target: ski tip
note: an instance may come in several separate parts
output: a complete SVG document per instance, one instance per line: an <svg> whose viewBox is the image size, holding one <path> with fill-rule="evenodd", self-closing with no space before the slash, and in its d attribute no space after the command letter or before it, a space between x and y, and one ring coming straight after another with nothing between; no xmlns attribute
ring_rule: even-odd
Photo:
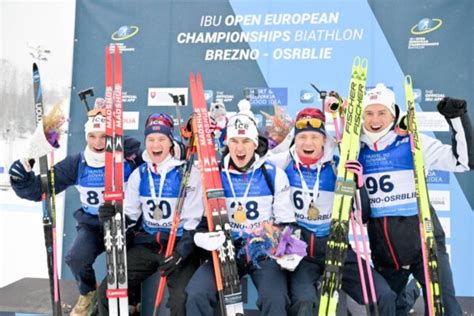
<svg viewBox="0 0 474 316"><path fill-rule="evenodd" d="M106 54L107 54L111 55L109 54L115 53L115 49L117 45L113 43L110 43L105 46L105 50Z"/></svg>
<svg viewBox="0 0 474 316"><path fill-rule="evenodd" d="M368 59L366 58L362 58L361 60L360 67L366 70L368 67Z"/></svg>
<svg viewBox="0 0 474 316"><path fill-rule="evenodd" d="M38 67L36 63L34 61L33 66L33 68L32 68L34 72L38 71Z"/></svg>
<svg viewBox="0 0 474 316"><path fill-rule="evenodd" d="M405 78L405 84L411 86L412 86L412 79L410 75L406 75Z"/></svg>
<svg viewBox="0 0 474 316"><path fill-rule="evenodd" d="M361 63L361 57L359 56L355 56L353 60L353 67L359 67Z"/></svg>

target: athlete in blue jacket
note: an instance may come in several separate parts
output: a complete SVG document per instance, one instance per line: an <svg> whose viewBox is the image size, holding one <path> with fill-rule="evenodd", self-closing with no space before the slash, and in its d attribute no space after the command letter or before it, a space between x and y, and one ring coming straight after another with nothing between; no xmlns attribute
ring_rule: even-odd
<svg viewBox="0 0 474 316"><path fill-rule="evenodd" d="M425 287L423 267L413 165L409 136L398 134L394 128L400 111L395 103L395 94L381 83L375 88L367 92L363 102L363 132L361 136L361 149L359 159L363 166L364 178L369 197L370 204L368 230L373 261L376 268L385 278L395 292L400 294L405 287L411 273ZM446 145L435 139L420 133L424 161L426 168L458 172L466 172L474 167L474 153L472 128L468 117L466 101L445 97L438 105L438 110L446 119L453 131L452 145ZM445 235L435 211L431 206L432 222L438 250L441 288L442 296L446 315L463 315L460 306L456 300L451 270L445 244ZM400 313L407 313L402 309Z"/></svg>
<svg viewBox="0 0 474 316"><path fill-rule="evenodd" d="M294 143L288 151L273 155L268 158L284 170L288 177L291 190L291 200L294 206L297 224L301 232L301 238L308 244L307 255L289 276L291 305L289 311L291 315L306 316L317 315L319 307L319 295L317 289L318 282L324 272L325 266L326 246L330 232L336 178L337 164L340 158L335 155L336 146L332 137L326 135L324 114L316 108L304 108L297 115L294 130ZM344 272L342 278L342 289L360 304L364 303L362 294L359 270L356 254L349 245L344 265ZM379 311L380 315L395 315L395 302L396 296L381 275L373 270L373 275ZM357 161L346 161L346 168L362 177Z"/></svg>
<svg viewBox="0 0 474 316"><path fill-rule="evenodd" d="M228 147L223 154L221 175L231 229L236 253L242 252L237 258L237 264L240 276L249 274L257 289L258 297L256 304L262 315L286 315L286 310L289 304L287 281L287 273L281 269L275 260L264 256L257 258L258 266L250 258L249 253L241 234L249 230L259 227L265 222L271 221L280 225L295 223L294 211L290 200L288 180L283 170L262 159L256 151L260 144L255 121L248 115L239 113L231 117L226 125L227 137L226 141ZM188 315L212 315L218 303L217 293L212 261L207 261L199 267L186 288L187 296L186 310ZM205 243L200 244L195 240L198 246L210 250Z"/></svg>
<svg viewBox="0 0 474 316"><path fill-rule="evenodd" d="M55 189L57 194L74 185L79 193L82 207L74 212L74 216L77 221L77 234L65 258L66 263L72 271L79 288L80 296L70 315L86 315L92 299L96 291L96 279L93 264L98 256L104 251L103 230L98 218L98 209L103 204L105 145L105 118L102 111L92 110L85 125L85 133L87 145L84 151L77 154L69 155L63 160L55 164ZM41 201L40 176L34 174L28 161L24 160L17 160L12 165L9 172L11 176L11 185L17 195L22 198L35 201ZM136 155L139 150L140 143L135 139L125 137L125 157ZM124 167L125 180L127 180L134 165L133 161L126 160Z"/></svg>

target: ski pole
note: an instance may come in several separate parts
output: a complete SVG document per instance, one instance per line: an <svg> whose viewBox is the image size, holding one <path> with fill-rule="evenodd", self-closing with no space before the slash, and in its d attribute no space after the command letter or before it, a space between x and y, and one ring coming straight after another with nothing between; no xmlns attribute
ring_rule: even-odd
<svg viewBox="0 0 474 316"><path fill-rule="evenodd" d="M57 262L54 254L55 240L54 227L55 225L52 213L51 194L50 186L54 186L54 178L51 184L48 179L48 160L47 155L39 157L41 197L43 212L43 226L47 256L48 276L49 276L52 311L54 316L59 316L63 313L61 311L60 296L57 275ZM39 69L36 63L33 63L33 78L34 98L36 118L36 125L43 124L43 104L41 83Z"/></svg>
<svg viewBox="0 0 474 316"><path fill-rule="evenodd" d="M166 250L165 257L169 257L173 252L176 240L176 236L181 217L181 213L185 198L186 188L188 184L191 172L192 167L194 162L195 153L194 138L194 134L192 134L189 140L186 153L186 169L183 174L183 178L182 178L177 202L175 208L172 225ZM158 312L164 293L165 286L167 281L167 276L162 275L159 280L158 288L155 300L153 315L157 316Z"/></svg>
<svg viewBox="0 0 474 316"><path fill-rule="evenodd" d="M56 225L56 194L55 183L54 152L50 152L50 164L51 198L51 206L52 228L52 248L53 260L54 264L53 266L54 300L54 306L55 310L54 313L60 315L61 313L61 305L59 287L59 281L57 261L58 252L57 254Z"/></svg>
<svg viewBox="0 0 474 316"><path fill-rule="evenodd" d="M359 245L358 235L356 229L355 221L354 216L354 211L352 211L350 215L350 220L351 226L353 233L355 247L358 267L361 284L362 291L364 304L366 308L367 314L368 315L370 315L370 310L368 297L367 290L366 282L364 274L363 267L360 250Z"/></svg>
<svg viewBox="0 0 474 316"><path fill-rule="evenodd" d="M358 224L362 241L363 250L365 259L366 267L368 278L369 286L376 316L379 316L379 312L377 298L375 289L373 276L371 267L370 262L369 252L368 252L366 235L364 230L362 217L361 214L362 210L361 205L360 190L356 190L355 200L357 213L355 215L355 219Z"/></svg>
<svg viewBox="0 0 474 316"><path fill-rule="evenodd" d="M176 111L178 122L178 126L180 135L180 139L183 144L183 135L182 123L181 125L182 120L180 111L179 107L181 102L181 105L184 105L184 95L174 95L170 93L167 94L173 99L173 101L176 106Z"/></svg>
<svg viewBox="0 0 474 316"><path fill-rule="evenodd" d="M327 91L321 90L320 90L312 83L309 84L317 91L319 95L321 100L322 100L322 109L324 112L324 108L325 100L327 95Z"/></svg>

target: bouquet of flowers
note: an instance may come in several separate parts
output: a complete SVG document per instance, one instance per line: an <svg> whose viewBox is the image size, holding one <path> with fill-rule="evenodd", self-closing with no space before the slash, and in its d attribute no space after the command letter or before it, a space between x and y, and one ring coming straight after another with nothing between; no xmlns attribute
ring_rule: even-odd
<svg viewBox="0 0 474 316"><path fill-rule="evenodd" d="M273 258L284 268L290 270L295 268L299 262L307 253L306 251L307 245L304 241L300 240L298 234L293 234L293 230L291 226L280 227L275 225L271 222L263 222L259 226L246 230L241 233L241 238L246 242L239 252L239 256L246 255L256 267L260 267L257 261L267 258ZM287 264L289 259L292 264Z"/></svg>

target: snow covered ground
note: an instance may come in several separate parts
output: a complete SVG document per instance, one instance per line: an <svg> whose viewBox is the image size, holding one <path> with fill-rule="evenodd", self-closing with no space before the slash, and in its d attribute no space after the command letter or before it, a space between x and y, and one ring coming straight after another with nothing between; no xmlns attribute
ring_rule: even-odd
<svg viewBox="0 0 474 316"><path fill-rule="evenodd" d="M48 278L42 219L42 207L41 203L24 200L19 198L10 187L8 172L9 167L14 160L22 157L29 142L27 138L19 138L12 141L3 139L0 140L0 243L0 288L25 277ZM58 256L61 258L64 205L64 194L59 194L56 199L57 211ZM65 149L56 154L57 159L64 156ZM58 263L61 272L61 260Z"/></svg>
<svg viewBox="0 0 474 316"><path fill-rule="evenodd" d="M7 85L0 85L0 111L17 113L19 98L11 97L12 92L22 94L32 84L30 76L23 81L21 74L30 74L33 60L30 56L28 46L40 45L51 51L47 60L41 63L41 72L45 105L47 106L59 101L54 98L66 99L66 105L70 96L74 34L75 0L22 0L18 1L0 0L0 60L11 66L13 73L19 75L14 78L7 78L4 69L0 69L0 77L4 83L19 85L5 91ZM8 169L13 160L23 157L27 143L26 135L18 135L15 124L21 124L30 113L18 113L19 117L8 117L8 120L0 120L0 288L24 277L47 277L46 256L42 223L42 204L19 199L9 187ZM58 236L62 237L64 197L58 196L57 203L57 216ZM55 161L59 161L64 155L68 144L64 143L61 151L56 153ZM59 238L58 250L62 249L62 238ZM9 92L9 99L2 98ZM31 95L31 107L33 107L33 99ZM45 90L56 93L47 94ZM42 17L39 21L33 17Z"/></svg>

